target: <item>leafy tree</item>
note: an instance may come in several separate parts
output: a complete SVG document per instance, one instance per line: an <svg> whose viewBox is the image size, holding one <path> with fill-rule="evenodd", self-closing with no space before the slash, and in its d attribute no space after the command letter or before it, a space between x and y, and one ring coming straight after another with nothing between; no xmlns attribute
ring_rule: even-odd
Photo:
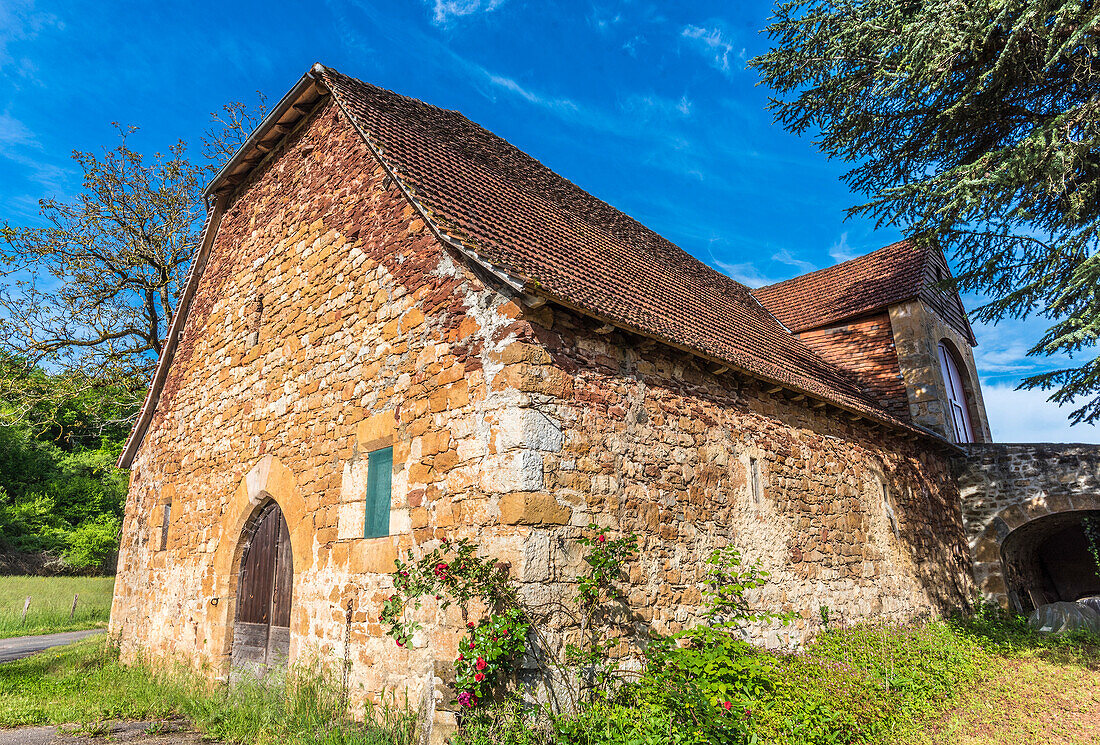
<svg viewBox="0 0 1100 745"><path fill-rule="evenodd" d="M23 375L6 376L3 395L9 422L27 416L43 402L46 391L56 396L47 408L60 410L66 400L109 385L120 406L134 416L162 348L206 214L201 195L204 182L222 165L267 111L262 96L255 111L239 101L226 105L203 139L203 159L190 161L183 141L149 159L129 146L128 138L137 128L118 126L121 143L101 155L75 150L72 157L83 173L82 189L72 201L46 198L39 205L45 227L1 225L0 240L0 294L0 363L23 365ZM62 374L52 386L39 386L35 371L43 369Z"/></svg>
<svg viewBox="0 0 1100 745"><path fill-rule="evenodd" d="M61 409L53 408L54 388L69 389L65 374L49 374L37 368L25 373L24 365L0 366L0 390L8 375L25 375L33 379L33 389L41 394L38 400L19 420L0 427L0 565L10 553L38 555L28 564L63 570L101 571L117 550L117 537L127 486L126 473L115 467L127 430L123 423L127 415L119 410L116 393L108 386L89 387L83 394L67 399ZM8 404L0 397L0 414Z"/></svg>
<svg viewBox="0 0 1100 745"><path fill-rule="evenodd" d="M1089 354L1100 335L1100 69L1096 57L1100 29L1100 7L1087 0L790 0L779 3L768 31L774 49L750 62L777 94L770 104L777 120L794 133L814 132L822 152L855 164L844 180L869 200L847 211L902 228L920 241L935 242L952 252L959 269L958 286L986 294L990 301L973 312L977 320L994 323L1008 317L1046 316L1052 325L1028 354ZM1058 403L1088 399L1070 415L1074 423L1100 419L1100 361L1095 356L1072 367L1026 378L1020 386L1055 390L1050 399Z"/></svg>

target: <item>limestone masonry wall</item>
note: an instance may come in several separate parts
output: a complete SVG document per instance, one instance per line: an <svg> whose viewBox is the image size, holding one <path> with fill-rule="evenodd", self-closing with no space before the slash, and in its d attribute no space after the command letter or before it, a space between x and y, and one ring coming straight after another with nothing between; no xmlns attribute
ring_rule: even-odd
<svg viewBox="0 0 1100 745"><path fill-rule="evenodd" d="M968 446L969 455L958 462L960 494L967 539L974 555L976 580L985 597L1007 604L1008 598L1002 563L1002 544L1011 533L1035 520L1058 513L1100 510L1100 445L1024 443L1020 444L985 444Z"/></svg>
<svg viewBox="0 0 1100 745"><path fill-rule="evenodd" d="M176 656L227 673L244 526L269 498L278 501L290 529L294 566L291 618L291 656L344 659L345 610L351 602L351 689L365 696L406 689L415 702L450 666L464 622L456 607L442 613L430 600L422 610L425 630L401 650L385 635L377 617L397 552L465 535L508 563L526 602L543 616L555 649L578 633L566 615L545 610L574 594L572 580L581 562L575 540L590 522L639 533L642 549L630 577L630 602L641 628L678 629L699 616L703 563L709 550L732 542L774 574L759 602L803 613L790 630L761 629L759 638L770 646L793 647L811 631L822 604L842 620L938 612L967 601L971 569L947 454L932 440L909 438L731 374L713 376L680 351L602 330L560 307L526 308L480 281L442 247L331 103L267 159L237 194L224 217L161 400L132 469L111 625L127 655ZM393 446L391 537L362 539L367 451ZM171 505L167 546L161 551L160 527L167 504ZM761 477L756 491L747 476L754 459Z"/></svg>

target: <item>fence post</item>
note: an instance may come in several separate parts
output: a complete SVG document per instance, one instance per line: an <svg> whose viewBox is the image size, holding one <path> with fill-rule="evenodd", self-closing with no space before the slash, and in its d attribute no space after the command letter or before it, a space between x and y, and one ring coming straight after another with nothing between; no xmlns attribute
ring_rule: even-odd
<svg viewBox="0 0 1100 745"><path fill-rule="evenodd" d="M77 605L79 594L75 593L70 612L70 621L73 621L75 614L75 612Z"/></svg>
<svg viewBox="0 0 1100 745"><path fill-rule="evenodd" d="M21 626L24 626L26 617L31 601L31 596L27 596L24 605L22 613L21 622Z"/></svg>

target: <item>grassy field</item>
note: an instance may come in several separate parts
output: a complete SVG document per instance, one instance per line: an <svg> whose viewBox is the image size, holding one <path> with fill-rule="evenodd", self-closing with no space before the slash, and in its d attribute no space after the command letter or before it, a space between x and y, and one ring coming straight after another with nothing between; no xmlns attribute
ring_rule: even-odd
<svg viewBox="0 0 1100 745"><path fill-rule="evenodd" d="M0 576L0 638L105 627L109 617L114 581L114 577L48 577ZM27 596L32 599L24 623L22 621L22 613ZM70 620L74 595L78 595L76 609Z"/></svg>

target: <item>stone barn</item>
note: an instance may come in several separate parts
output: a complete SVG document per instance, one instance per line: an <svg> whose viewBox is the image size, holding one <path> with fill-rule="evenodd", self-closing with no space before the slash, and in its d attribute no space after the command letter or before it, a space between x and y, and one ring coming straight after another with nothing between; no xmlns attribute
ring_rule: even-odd
<svg viewBox="0 0 1100 745"><path fill-rule="evenodd" d="M791 648L813 633L821 605L843 621L934 614L968 603L975 587L953 465L963 454L960 444L990 439L970 346L975 342L957 294L941 289L948 267L939 252L900 242L862 258L753 293L458 114L383 90L316 64L287 94L207 188L210 214L146 402L120 463L132 470L111 623L126 655L181 658L223 677L237 665L347 655L353 689L363 696L403 690L433 711L437 670L449 669L463 626L455 609L422 608L424 632L399 649L377 621L397 555L428 551L445 538L472 537L486 554L506 561L525 601L569 596L578 563L576 540L591 522L641 537L631 570L629 600L642 623L668 632L699 617L705 556L730 543L773 573L760 602L803 614L789 627L760 629L761 644ZM548 640L563 645L577 629L548 616Z"/></svg>

